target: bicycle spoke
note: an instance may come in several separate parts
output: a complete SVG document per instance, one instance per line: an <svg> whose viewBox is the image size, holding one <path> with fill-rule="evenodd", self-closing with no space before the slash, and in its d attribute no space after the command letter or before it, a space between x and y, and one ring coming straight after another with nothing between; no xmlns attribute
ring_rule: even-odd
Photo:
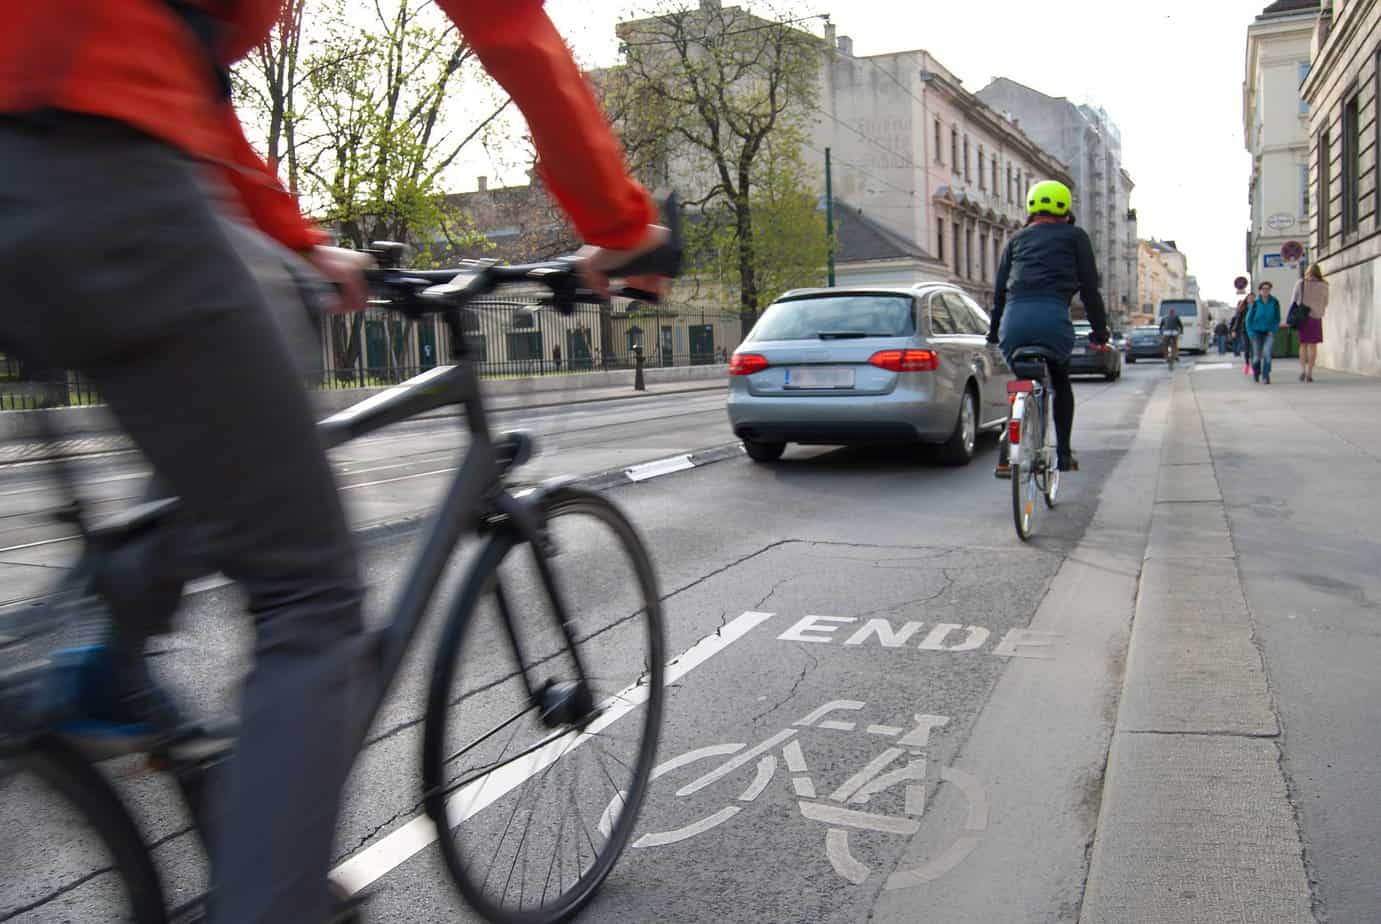
<svg viewBox="0 0 1381 924"><path fill-rule="evenodd" d="M510 724L515 722L539 707L533 703L525 710L516 714L498 725L461 749L454 752L444 759L443 763L448 764L472 750L502 730Z"/></svg>

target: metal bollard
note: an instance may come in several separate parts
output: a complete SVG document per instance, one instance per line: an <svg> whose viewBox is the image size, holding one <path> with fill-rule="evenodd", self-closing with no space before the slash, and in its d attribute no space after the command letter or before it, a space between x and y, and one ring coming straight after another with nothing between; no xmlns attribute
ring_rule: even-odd
<svg viewBox="0 0 1381 924"><path fill-rule="evenodd" d="M646 391L644 373L644 357L642 348L640 344L635 344L633 348L635 363L635 370L634 391Z"/></svg>

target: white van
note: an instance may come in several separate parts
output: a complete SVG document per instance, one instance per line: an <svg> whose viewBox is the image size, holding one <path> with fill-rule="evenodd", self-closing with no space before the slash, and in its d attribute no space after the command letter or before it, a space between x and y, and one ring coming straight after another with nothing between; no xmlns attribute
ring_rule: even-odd
<svg viewBox="0 0 1381 924"><path fill-rule="evenodd" d="M1174 308L1183 325L1184 330L1180 339L1179 348L1181 352L1189 352L1202 353L1206 351L1212 332L1203 307L1196 299L1186 298L1182 299L1167 299L1160 301L1158 318L1163 320L1167 315L1170 308Z"/></svg>

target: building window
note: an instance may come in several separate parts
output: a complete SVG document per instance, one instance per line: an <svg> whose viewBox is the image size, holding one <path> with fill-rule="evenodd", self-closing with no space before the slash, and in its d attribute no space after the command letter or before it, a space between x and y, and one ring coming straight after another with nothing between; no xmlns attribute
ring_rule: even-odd
<svg viewBox="0 0 1381 924"><path fill-rule="evenodd" d="M994 196L1000 195L999 188L999 160L996 154L992 157L991 166L991 189Z"/></svg>
<svg viewBox="0 0 1381 924"><path fill-rule="evenodd" d="M973 252L974 234L972 228L965 228L965 263L964 278L969 279L973 279Z"/></svg>
<svg viewBox="0 0 1381 924"><path fill-rule="evenodd" d="M1011 163L1009 162L1006 167L1006 184L1007 194L1006 198L1008 204L1013 204L1015 200L1013 191L1014 187L1014 177Z"/></svg>
<svg viewBox="0 0 1381 924"><path fill-rule="evenodd" d="M1342 155L1341 176L1342 210L1342 230L1344 234L1355 232L1359 223L1360 201L1359 179L1360 173L1360 94L1355 93L1345 101L1342 120Z"/></svg>
<svg viewBox="0 0 1381 924"><path fill-rule="evenodd" d="M946 260L945 239L945 219L939 218L936 225L937 239L937 259L942 262Z"/></svg>
<svg viewBox="0 0 1381 924"><path fill-rule="evenodd" d="M969 136L965 136L963 140L963 177L966 182L971 181L970 146Z"/></svg>
<svg viewBox="0 0 1381 924"><path fill-rule="evenodd" d="M1319 238L1317 249L1320 255L1330 252L1332 232L1331 223L1331 140L1328 128L1326 124L1319 134L1317 145L1317 173L1318 183L1317 202Z"/></svg>
<svg viewBox="0 0 1381 924"><path fill-rule="evenodd" d="M959 141L959 132L956 126L951 129L951 167L956 175L961 173Z"/></svg>
<svg viewBox="0 0 1381 924"><path fill-rule="evenodd" d="M954 270L956 275L960 275L961 265L961 247L960 226L958 222L953 222L951 226L952 232L951 240L953 245L954 255Z"/></svg>
<svg viewBox="0 0 1381 924"><path fill-rule="evenodd" d="M1309 166L1306 164L1299 166L1299 183L1300 193L1299 214L1302 219L1307 222L1310 212Z"/></svg>
<svg viewBox="0 0 1381 924"><path fill-rule="evenodd" d="M942 137L942 125L941 120L937 118L934 123L934 155L936 163L943 164Z"/></svg>
<svg viewBox="0 0 1381 924"><path fill-rule="evenodd" d="M979 271L981 280L985 282L988 280L988 236L986 232L981 232L979 239Z"/></svg>
<svg viewBox="0 0 1381 924"><path fill-rule="evenodd" d="M1297 67L1298 79L1298 84L1302 91L1302 86L1309 74L1311 65L1308 61L1303 61L1298 63ZM1304 99L1301 91L1299 103L1299 113L1306 116L1309 112L1309 103Z"/></svg>
<svg viewBox="0 0 1381 924"><path fill-rule="evenodd" d="M978 178L979 188L986 191L985 152L981 144L978 149Z"/></svg>

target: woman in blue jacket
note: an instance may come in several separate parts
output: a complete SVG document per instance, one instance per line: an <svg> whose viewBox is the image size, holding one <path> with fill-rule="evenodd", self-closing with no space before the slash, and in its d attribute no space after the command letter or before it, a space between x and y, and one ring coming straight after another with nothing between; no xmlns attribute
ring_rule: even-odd
<svg viewBox="0 0 1381 924"><path fill-rule="evenodd" d="M1259 294L1247 311L1246 328L1252 347L1252 368L1255 381L1270 384L1271 362L1275 335L1281 324L1281 310L1279 301L1272 295L1272 283L1262 282L1259 288Z"/></svg>

